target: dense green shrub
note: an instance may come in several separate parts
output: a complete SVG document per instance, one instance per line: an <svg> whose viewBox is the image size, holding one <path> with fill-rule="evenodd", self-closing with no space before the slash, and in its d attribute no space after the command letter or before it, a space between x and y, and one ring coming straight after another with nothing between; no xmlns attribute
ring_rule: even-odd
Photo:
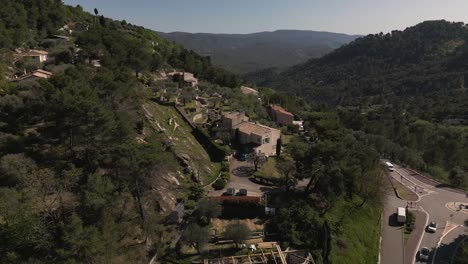
<svg viewBox="0 0 468 264"><path fill-rule="evenodd" d="M226 185L226 181L224 179L220 178L219 179L215 181L212 185L212 187L216 190L220 190L224 189Z"/></svg>
<svg viewBox="0 0 468 264"><path fill-rule="evenodd" d="M230 172L222 172L221 174L221 178L225 180L226 182L230 180L231 175Z"/></svg>
<svg viewBox="0 0 468 264"><path fill-rule="evenodd" d="M225 162L222 162L221 165L221 171L224 172L229 172L229 163Z"/></svg>

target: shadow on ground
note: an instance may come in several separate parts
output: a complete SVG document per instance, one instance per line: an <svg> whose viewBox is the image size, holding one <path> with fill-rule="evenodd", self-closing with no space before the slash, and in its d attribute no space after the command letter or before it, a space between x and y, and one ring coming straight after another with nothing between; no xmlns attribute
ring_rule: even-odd
<svg viewBox="0 0 468 264"><path fill-rule="evenodd" d="M461 254L462 249L463 245L462 242L464 241L465 244L468 243L468 235L464 234L460 234L451 244L443 244L438 248L436 258L434 263L443 264L461 264L468 263L466 256ZM433 255L435 249L431 247L431 258L428 263L432 260ZM418 254L419 257L419 251Z"/></svg>
<svg viewBox="0 0 468 264"><path fill-rule="evenodd" d="M232 169L232 174L239 177L250 177L253 173L255 170L254 168L245 166L242 166L237 168L233 170Z"/></svg>
<svg viewBox="0 0 468 264"><path fill-rule="evenodd" d="M403 225L399 223L398 224L397 218L397 214L395 213L393 214L391 214L388 219L388 225L394 227L403 227Z"/></svg>

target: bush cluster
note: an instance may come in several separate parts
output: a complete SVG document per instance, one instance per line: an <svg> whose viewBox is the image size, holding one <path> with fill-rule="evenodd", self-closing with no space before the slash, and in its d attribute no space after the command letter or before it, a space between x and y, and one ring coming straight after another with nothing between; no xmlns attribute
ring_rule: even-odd
<svg viewBox="0 0 468 264"><path fill-rule="evenodd" d="M226 180L222 178L219 178L219 179L215 181L212 185L212 187L216 190L221 190L225 188L226 184Z"/></svg>

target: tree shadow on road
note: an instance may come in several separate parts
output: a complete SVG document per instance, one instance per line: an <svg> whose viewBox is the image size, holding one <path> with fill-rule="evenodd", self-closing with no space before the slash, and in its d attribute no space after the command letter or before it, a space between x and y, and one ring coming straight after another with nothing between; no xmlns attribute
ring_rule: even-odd
<svg viewBox="0 0 468 264"><path fill-rule="evenodd" d="M448 244L441 244L437 250L436 258L434 263L443 264L464 264L468 263L468 252L464 252L465 255L461 254L461 250L459 247L457 251L457 246L462 247L461 243L464 241L465 244L468 243L468 234L460 234L452 243ZM434 256L435 248L432 248L430 261L428 263L431 261ZM459 254L455 255L458 251ZM419 256L419 251L418 254Z"/></svg>

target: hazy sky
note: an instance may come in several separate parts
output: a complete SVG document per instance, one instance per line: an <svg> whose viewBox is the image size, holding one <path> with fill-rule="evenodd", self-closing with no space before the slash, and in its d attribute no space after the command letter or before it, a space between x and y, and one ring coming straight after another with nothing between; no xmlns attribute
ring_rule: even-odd
<svg viewBox="0 0 468 264"><path fill-rule="evenodd" d="M90 11L96 8L105 16L120 20L124 19L131 23L164 32L180 31L191 32L232 33L247 33L280 29L292 29L319 30L352 34L363 34L383 32L388 32L394 29L402 29L416 24L425 20L444 19L451 21L468 22L468 0L64 0L66 4L75 5L80 4L85 10Z"/></svg>

